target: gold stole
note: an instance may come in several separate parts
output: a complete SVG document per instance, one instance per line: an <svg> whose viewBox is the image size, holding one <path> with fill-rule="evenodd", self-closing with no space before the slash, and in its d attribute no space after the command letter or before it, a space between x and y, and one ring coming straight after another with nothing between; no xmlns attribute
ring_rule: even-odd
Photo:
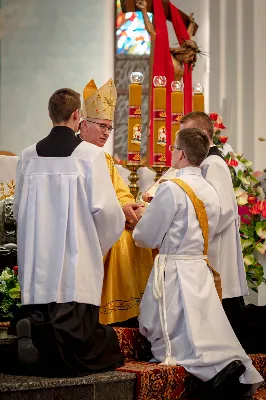
<svg viewBox="0 0 266 400"><path fill-rule="evenodd" d="M194 207L199 224L202 231L204 242L204 249L203 254L207 256L208 252L208 241L209 235L208 218L204 204L196 195L189 185L186 184L183 180L175 178L170 180L175 183L184 190L190 199ZM220 274L209 264L208 259L206 261L209 267L213 274L215 286L219 297L222 302L222 290L221 279Z"/></svg>

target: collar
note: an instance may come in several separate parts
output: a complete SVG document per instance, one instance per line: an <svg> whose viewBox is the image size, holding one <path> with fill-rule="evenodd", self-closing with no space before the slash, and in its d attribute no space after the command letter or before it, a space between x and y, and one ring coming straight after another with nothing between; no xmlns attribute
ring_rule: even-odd
<svg viewBox="0 0 266 400"><path fill-rule="evenodd" d="M53 134L60 135L74 135L75 137L75 132L70 128L66 126L54 126L51 131L50 134L55 135Z"/></svg>
<svg viewBox="0 0 266 400"><path fill-rule="evenodd" d="M201 176L201 169L199 167L195 167L189 166L191 167L186 167L181 169L177 171L176 176L177 177L184 175L194 175Z"/></svg>
<svg viewBox="0 0 266 400"><path fill-rule="evenodd" d="M84 141L82 137L81 138L81 134L80 133L75 135L82 141Z"/></svg>

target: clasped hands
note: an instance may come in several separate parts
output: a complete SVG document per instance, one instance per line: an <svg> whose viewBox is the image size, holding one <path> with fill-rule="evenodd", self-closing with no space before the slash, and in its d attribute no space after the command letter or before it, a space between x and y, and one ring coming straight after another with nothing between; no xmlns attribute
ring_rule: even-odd
<svg viewBox="0 0 266 400"><path fill-rule="evenodd" d="M125 204L122 208L125 215L127 224L132 228L134 228L144 213L146 208L143 205L135 203L128 203L130 204Z"/></svg>

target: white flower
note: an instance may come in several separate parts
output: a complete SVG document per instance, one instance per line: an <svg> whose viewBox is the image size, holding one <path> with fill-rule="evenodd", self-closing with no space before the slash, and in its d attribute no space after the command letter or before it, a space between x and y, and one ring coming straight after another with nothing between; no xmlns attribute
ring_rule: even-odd
<svg viewBox="0 0 266 400"><path fill-rule="evenodd" d="M5 281L9 280L11 277L12 279L12 275L7 272L9 271L4 270L0 276L0 280L1 279Z"/></svg>

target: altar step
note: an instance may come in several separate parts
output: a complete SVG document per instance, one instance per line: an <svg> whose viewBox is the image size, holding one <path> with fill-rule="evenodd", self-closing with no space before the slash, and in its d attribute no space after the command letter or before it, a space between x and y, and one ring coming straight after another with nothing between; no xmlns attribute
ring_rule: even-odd
<svg viewBox="0 0 266 400"><path fill-rule="evenodd" d="M135 384L136 378L135 374L118 372L112 372L90 375L80 378L43 378L27 376L19 376L0 374L0 400L30 400L34 399L43 400L129 400L134 400L135 396Z"/></svg>
<svg viewBox="0 0 266 400"><path fill-rule="evenodd" d="M100 400L104 399L111 400L186 400L190 399L197 400L200 390L201 382L186 372L184 368L179 366L169 367L147 362L150 357L148 342L140 334L137 328L116 328L121 348L126 360L124 366L113 372L89 375L82 378L40 378L25 376L16 376L5 373L0 374L0 400L24 400L28 399L49 400L69 399L74 400ZM12 369L12 360L15 356L16 350L16 338L8 336L6 331L0 330L0 371L7 366ZM251 355L253 363L260 373L266 380L266 354ZM262 387L251 400L266 400L266 387Z"/></svg>

